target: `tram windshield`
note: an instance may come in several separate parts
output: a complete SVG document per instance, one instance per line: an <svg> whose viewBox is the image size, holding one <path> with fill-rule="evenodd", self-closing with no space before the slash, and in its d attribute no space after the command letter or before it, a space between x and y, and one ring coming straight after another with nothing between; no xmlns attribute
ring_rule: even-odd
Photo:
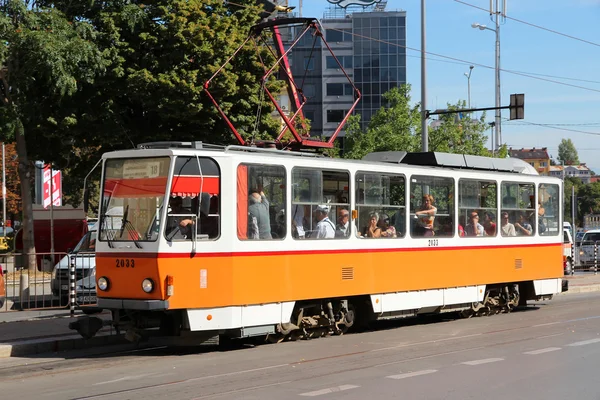
<svg viewBox="0 0 600 400"><path fill-rule="evenodd" d="M100 240L135 242L139 248L139 242L157 240L159 233L155 223L160 217L167 188L168 174L170 163L170 157L156 157L152 158L120 159L106 160L103 187L102 205L104 213L100 218Z"/></svg>

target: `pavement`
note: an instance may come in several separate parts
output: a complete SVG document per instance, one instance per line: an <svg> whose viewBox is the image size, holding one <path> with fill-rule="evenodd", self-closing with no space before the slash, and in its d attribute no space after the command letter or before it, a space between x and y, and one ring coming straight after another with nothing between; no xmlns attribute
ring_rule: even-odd
<svg viewBox="0 0 600 400"><path fill-rule="evenodd" d="M94 338L85 340L76 332L69 329L69 323L79 318L87 318L80 310L72 318L68 309L53 309L48 310L13 311L0 312L0 358L20 356L63 351L112 344L120 344L125 342L122 335L117 335L109 326L102 328ZM569 283L569 290L559 296L566 296L571 294L595 292L600 291L600 274L596 275L591 272L578 272L574 275L564 277ZM111 317L110 313L106 312L94 315L108 321Z"/></svg>

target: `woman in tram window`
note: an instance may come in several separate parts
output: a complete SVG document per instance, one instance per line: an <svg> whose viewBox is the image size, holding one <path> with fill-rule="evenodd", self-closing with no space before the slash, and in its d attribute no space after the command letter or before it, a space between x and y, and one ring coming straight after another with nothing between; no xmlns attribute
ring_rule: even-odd
<svg viewBox="0 0 600 400"><path fill-rule="evenodd" d="M416 234L419 236L434 236L434 231L433 229L435 217L437 209L434 205L434 198L429 194L424 194L422 200L422 204L419 209L419 210L414 213L417 219Z"/></svg>

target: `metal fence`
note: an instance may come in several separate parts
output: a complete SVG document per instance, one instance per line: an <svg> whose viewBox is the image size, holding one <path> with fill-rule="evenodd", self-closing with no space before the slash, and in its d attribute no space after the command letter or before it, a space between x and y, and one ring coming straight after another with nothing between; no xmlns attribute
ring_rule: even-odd
<svg viewBox="0 0 600 400"><path fill-rule="evenodd" d="M10 254L0 254L0 265L4 273L5 298L4 305L0 307L0 311L14 311L59 308L81 309L87 312L96 312L92 309L96 303L95 274L95 253L78 254L54 253L38 253L29 255L18 253ZM35 268L28 270L27 266L35 260ZM2 296L0 287L0 297Z"/></svg>
<svg viewBox="0 0 600 400"><path fill-rule="evenodd" d="M571 264L572 268L567 272L572 275L576 273L582 273L584 272L597 274L600 267L600 242L596 241L577 242L572 246L571 259L572 260Z"/></svg>

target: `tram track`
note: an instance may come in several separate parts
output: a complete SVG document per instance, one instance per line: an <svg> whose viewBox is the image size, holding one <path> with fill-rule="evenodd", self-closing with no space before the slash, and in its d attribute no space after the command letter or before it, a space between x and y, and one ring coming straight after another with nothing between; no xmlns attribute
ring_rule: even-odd
<svg viewBox="0 0 600 400"><path fill-rule="evenodd" d="M215 353L220 349L216 346L172 347L148 344L148 347L123 349L123 345L119 345L107 352L106 348L67 353L67 358L62 360L36 361L19 365L0 366L0 375L2 380L18 379L23 376L33 377L49 374L67 374L74 371L88 371L132 364L139 362L138 355L143 355L145 360L165 360L165 357L177 357L191 355L201 355ZM331 357L309 359L293 364L297 365L318 362L333 358L342 359L363 354L405 349L410 347L423 346L464 339L468 340L481 336L521 331L546 325L542 319L535 318L526 324L504 329L486 330L467 335L441 337L424 341L418 341L390 346L385 346L367 350L341 353ZM374 333L414 326L423 326L444 321L453 321L461 318L448 318L452 315L436 315L427 317L403 320L387 321L380 321L374 329L357 333L350 333L350 337L364 333ZM232 347L230 351L238 351L248 346L261 345L260 340L237 341L237 346ZM586 302L570 299L569 305L557 304L552 304L552 310L561 310L568 306L572 307L576 304ZM549 325L557 325L576 322L578 320L566 319L552 321ZM529 311L519 310L514 314L518 315ZM596 319L600 316L589 316L584 319ZM486 318L477 318L473 320L481 320Z"/></svg>

